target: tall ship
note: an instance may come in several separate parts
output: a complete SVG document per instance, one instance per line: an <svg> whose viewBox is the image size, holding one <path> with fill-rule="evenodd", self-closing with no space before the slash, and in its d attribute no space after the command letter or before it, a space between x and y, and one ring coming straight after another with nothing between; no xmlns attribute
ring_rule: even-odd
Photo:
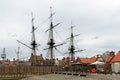
<svg viewBox="0 0 120 80"><path fill-rule="evenodd" d="M48 30L45 31L48 32L49 32L48 42L47 43L48 47L43 50L47 50L47 55L49 55L45 58L43 58L42 54L38 55L37 56L36 50L39 45L37 44L35 34L35 30L38 28L34 26L34 22L33 13L32 16L32 21L31 19L32 25L32 31L31 34L32 32L32 37L31 46L29 46L22 42L18 40L16 41L18 42L32 50L31 57L30 55L29 63L30 61L32 66L37 65L54 65L55 64L54 49L56 49L56 47L60 46L66 43L56 44L56 43L54 39L53 29L61 23L58 23L54 25L53 21L53 17L54 13L52 11L52 7L50 7L50 18L49 16L50 22L50 26Z"/></svg>

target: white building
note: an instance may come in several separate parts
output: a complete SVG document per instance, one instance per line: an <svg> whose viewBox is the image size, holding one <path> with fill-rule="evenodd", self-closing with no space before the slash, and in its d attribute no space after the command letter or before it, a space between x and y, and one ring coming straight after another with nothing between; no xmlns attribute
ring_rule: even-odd
<svg viewBox="0 0 120 80"><path fill-rule="evenodd" d="M116 73L120 73L120 51L119 51L112 60L111 62L113 62L111 64L112 72Z"/></svg>

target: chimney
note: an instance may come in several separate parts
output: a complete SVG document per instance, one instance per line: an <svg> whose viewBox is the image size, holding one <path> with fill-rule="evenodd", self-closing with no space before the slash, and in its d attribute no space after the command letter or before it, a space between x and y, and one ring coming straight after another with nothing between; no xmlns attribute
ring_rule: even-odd
<svg viewBox="0 0 120 80"><path fill-rule="evenodd" d="M110 57L115 56L115 52L112 51L109 53L109 56L112 56Z"/></svg>

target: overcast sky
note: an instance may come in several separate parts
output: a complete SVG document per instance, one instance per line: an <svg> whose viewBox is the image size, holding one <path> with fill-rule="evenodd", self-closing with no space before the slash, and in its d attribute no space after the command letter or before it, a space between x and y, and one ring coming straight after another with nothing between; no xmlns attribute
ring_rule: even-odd
<svg viewBox="0 0 120 80"><path fill-rule="evenodd" d="M52 6L53 10L53 12L55 12L54 18L53 20L54 24L61 22L61 24L54 29L55 33L54 32L54 36L56 43L57 44L58 44L62 42L67 38L70 36L70 32L69 27L71 26L71 22L72 20L72 24L76 26L74 29L74 34L81 34L81 35L75 38L75 45L76 49L86 49L86 51L82 52L76 53L75 57L89 57L94 56L94 55L103 53L106 51L115 51L116 53L119 51L120 43L120 36L119 38L120 30L120 0L0 0L0 53L4 52L3 51L3 48L6 48L6 54L8 59L16 58L15 49L19 46L21 47L20 52L20 57L29 57L31 53L31 50L24 46L17 43L16 40L20 40L28 45L30 45L31 37L31 12L33 12L35 20L35 27L39 27L36 31L36 36L38 44L41 44L41 46L37 48L39 49L38 54L42 53L45 58L47 51L42 50L48 46L46 44L48 40L48 32L44 32L49 28L49 22L50 22L48 18L50 14L50 6ZM68 43L63 46L58 47L59 50L63 53L67 52L68 50L69 43ZM55 52L56 56L55 57L67 56L65 55L67 54L61 54L57 52Z"/></svg>

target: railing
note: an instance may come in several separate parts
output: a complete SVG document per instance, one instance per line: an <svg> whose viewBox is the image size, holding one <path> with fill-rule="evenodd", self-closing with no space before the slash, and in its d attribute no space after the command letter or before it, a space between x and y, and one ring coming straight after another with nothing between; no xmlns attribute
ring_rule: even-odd
<svg viewBox="0 0 120 80"><path fill-rule="evenodd" d="M1 67L0 68L0 75L7 74L42 74L51 73L57 70L58 67L54 66L3 66Z"/></svg>

